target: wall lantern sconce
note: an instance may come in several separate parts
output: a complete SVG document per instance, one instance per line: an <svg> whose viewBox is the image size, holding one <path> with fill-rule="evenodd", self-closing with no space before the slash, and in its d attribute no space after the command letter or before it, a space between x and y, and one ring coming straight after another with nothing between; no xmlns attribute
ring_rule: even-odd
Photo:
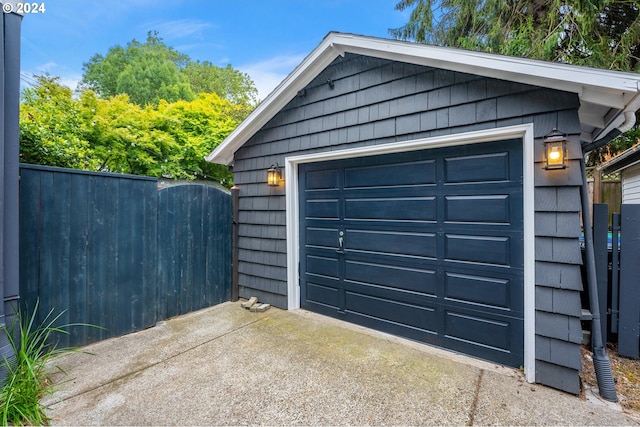
<svg viewBox="0 0 640 427"><path fill-rule="evenodd" d="M550 133L545 136L543 141L545 158L545 170L562 169L567 168L567 140L566 135L554 128Z"/></svg>
<svg viewBox="0 0 640 427"><path fill-rule="evenodd" d="M279 185L281 180L282 180L282 175L278 163L274 163L276 164L271 165L267 172L267 185L270 186L277 186Z"/></svg>

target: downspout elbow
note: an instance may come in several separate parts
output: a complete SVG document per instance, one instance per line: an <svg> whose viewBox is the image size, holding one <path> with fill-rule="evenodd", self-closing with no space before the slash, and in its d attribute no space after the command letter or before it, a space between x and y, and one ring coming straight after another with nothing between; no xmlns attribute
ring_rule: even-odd
<svg viewBox="0 0 640 427"><path fill-rule="evenodd" d="M636 121L636 113L632 111L628 111L624 113L625 119L625 121L619 126L616 128L622 133L623 133L629 130L635 125Z"/></svg>

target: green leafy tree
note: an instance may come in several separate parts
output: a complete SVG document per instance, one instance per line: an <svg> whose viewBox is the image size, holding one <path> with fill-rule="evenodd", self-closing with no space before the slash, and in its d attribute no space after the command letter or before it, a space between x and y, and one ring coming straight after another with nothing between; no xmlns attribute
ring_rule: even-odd
<svg viewBox="0 0 640 427"><path fill-rule="evenodd" d="M432 44L470 49L602 68L632 71L640 70L639 54L640 44L640 6L637 1L581 0L570 2L563 0L487 0L483 1L465 0L401 0L396 6L397 11L411 10L409 22L400 28L389 30L396 38Z"/></svg>
<svg viewBox="0 0 640 427"><path fill-rule="evenodd" d="M126 47L116 46L110 48L106 55L96 54L83 66L84 72L80 89L90 89L96 92L100 97L105 98L121 94L128 94L130 101L142 106L149 105L157 106L162 99L172 103L179 100L194 100L197 95L203 93L213 93L235 104L242 105L246 115L257 105L257 89L248 75L233 68L229 65L225 67L218 67L207 61L193 61L186 55L165 44L156 32L149 32L147 41L143 44L133 39Z"/></svg>
<svg viewBox="0 0 640 427"><path fill-rule="evenodd" d="M257 104L258 97L258 92L249 76L233 68L229 64L225 67L218 67L207 61L202 62L198 61L191 61L187 65L181 72L188 78L192 91L197 94L204 93L215 93L220 97L233 103L242 105L253 106Z"/></svg>
<svg viewBox="0 0 640 427"><path fill-rule="evenodd" d="M20 113L20 162L83 169L95 169L97 163L92 153L90 143L82 136L83 119L79 105L72 97L72 90L60 84L59 77L44 76L34 76L38 83L35 87L25 89L22 94Z"/></svg>
<svg viewBox="0 0 640 427"><path fill-rule="evenodd" d="M128 94L131 101L140 105L157 105L162 98L170 102L182 99L191 100L195 98L188 80L180 71L190 60L187 56L164 44L156 32L149 32L146 43L142 44L135 40L127 44L126 49L119 46L112 47L105 57L99 54L83 65L84 73L81 83L83 89L91 89L104 98L121 94Z"/></svg>
<svg viewBox="0 0 640 427"><path fill-rule="evenodd" d="M182 150L173 154L189 175L188 178L211 179L229 187L233 184L232 176L227 167L206 162L204 158L228 136L244 117L245 110L243 105L234 104L220 97L214 93L201 93L196 100L190 102L182 101L171 103L161 103L158 108L160 120L158 126L171 135Z"/></svg>

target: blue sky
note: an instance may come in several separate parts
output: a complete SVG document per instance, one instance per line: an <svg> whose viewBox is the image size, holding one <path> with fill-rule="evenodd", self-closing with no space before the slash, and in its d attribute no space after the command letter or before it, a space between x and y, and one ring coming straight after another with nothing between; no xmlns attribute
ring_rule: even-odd
<svg viewBox="0 0 640 427"><path fill-rule="evenodd" d="M46 11L42 14L25 15L22 24L21 69L24 74L48 74L61 77L62 82L73 89L82 76L82 65L97 53L106 54L109 48L116 45L124 45L133 39L144 41L149 30L158 30L165 43L190 56L193 60L208 61L219 66L230 64L235 68L248 73L254 81L262 99L316 46L329 31L336 31L388 38L388 29L402 26L408 19L408 12L397 12L394 7L398 0L134 0L44 0Z"/></svg>

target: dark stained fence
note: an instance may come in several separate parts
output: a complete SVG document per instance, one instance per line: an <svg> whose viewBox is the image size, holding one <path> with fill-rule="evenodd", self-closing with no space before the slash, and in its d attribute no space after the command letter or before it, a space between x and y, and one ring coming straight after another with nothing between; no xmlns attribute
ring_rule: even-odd
<svg viewBox="0 0 640 427"><path fill-rule="evenodd" d="M163 189L158 192L158 301L158 320L190 312L229 300L231 291L231 195L212 187L201 185L182 185Z"/></svg>
<svg viewBox="0 0 640 427"><path fill-rule="evenodd" d="M619 355L638 359L640 351L640 239L640 205L621 204L621 213L609 214L607 204L594 204L594 246L601 313L601 319L603 336L613 340L617 337ZM609 232L607 225L610 217L612 220L612 226Z"/></svg>
<svg viewBox="0 0 640 427"><path fill-rule="evenodd" d="M230 238L224 234L230 227L230 195L216 189L204 190L199 186L182 186L170 189L174 196L165 199L157 188L157 180L153 178L113 174L96 173L21 164L20 225L20 292L22 305L30 309L40 300L40 321L52 309L55 315L62 313L59 323L88 323L106 328L73 327L70 334L56 337L63 346L78 346L154 326L158 320L208 306L229 299L231 278L230 269L231 261ZM225 224L218 226L212 225L216 221ZM219 203L216 198L228 199Z"/></svg>

